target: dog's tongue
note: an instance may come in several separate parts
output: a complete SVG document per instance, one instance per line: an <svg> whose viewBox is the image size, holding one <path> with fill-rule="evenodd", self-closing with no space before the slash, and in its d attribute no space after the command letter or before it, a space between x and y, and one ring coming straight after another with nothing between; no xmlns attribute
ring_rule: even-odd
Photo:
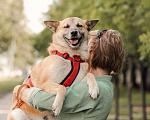
<svg viewBox="0 0 150 120"><path fill-rule="evenodd" d="M78 40L70 40L71 44L77 44L78 42Z"/></svg>

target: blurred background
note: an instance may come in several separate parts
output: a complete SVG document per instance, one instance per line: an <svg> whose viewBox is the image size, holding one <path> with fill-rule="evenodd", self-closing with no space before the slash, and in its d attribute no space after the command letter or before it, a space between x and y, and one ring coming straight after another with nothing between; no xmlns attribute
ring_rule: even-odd
<svg viewBox="0 0 150 120"><path fill-rule="evenodd" d="M123 71L118 75L113 76L113 80L115 92L113 107L110 114L108 119L111 120L117 119L124 120L132 119L137 120L143 120L150 119L150 0L82 0L0 0L0 120L5 120L9 109L10 109L12 93L13 88L18 84L21 84L23 80L27 77L30 72L32 67L36 64L40 62L44 57L48 56L47 49L52 40L52 33L43 23L44 20L62 20L68 17L79 17L83 19L99 19L98 24L92 29L114 29L119 31L123 39L126 54L126 58Z"/></svg>

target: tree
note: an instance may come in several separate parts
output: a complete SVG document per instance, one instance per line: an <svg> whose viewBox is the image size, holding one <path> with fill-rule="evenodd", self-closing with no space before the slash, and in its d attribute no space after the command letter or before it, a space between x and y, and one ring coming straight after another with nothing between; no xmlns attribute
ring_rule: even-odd
<svg viewBox="0 0 150 120"><path fill-rule="evenodd" d="M49 44L52 40L52 34L54 34L50 31L51 30L47 28L45 29L38 35L37 35L33 38L35 42L34 47L38 52L38 55L36 56L43 57L48 56L48 52L47 49L50 44Z"/></svg>
<svg viewBox="0 0 150 120"><path fill-rule="evenodd" d="M139 48L138 50L140 53L140 57L141 55L140 60L142 60L146 59L150 60L150 31L147 31L147 33L144 33L139 36L140 42L142 43Z"/></svg>
<svg viewBox="0 0 150 120"><path fill-rule="evenodd" d="M33 63L34 60L33 55L33 42L31 38L31 35L29 30L26 26L26 19L24 14L23 13L23 0L5 0L7 1L0 0L0 4L1 10L0 15L1 19L0 24L0 45L0 53L7 51L11 52L11 43L16 43L16 48L14 45L13 47L15 54L15 65L19 66L19 67L23 68L27 65L25 64L29 64ZM10 61L12 60L10 59L9 59Z"/></svg>
<svg viewBox="0 0 150 120"><path fill-rule="evenodd" d="M145 10L146 8L144 16L144 25L145 23L144 27L143 25L144 33L140 34L139 37L141 44L139 47L138 51L140 52L140 60L144 60L146 59L150 61L150 46L149 48L150 44L150 10L149 12L150 5L150 1L146 0L143 0L142 3L142 4L144 8Z"/></svg>
<svg viewBox="0 0 150 120"><path fill-rule="evenodd" d="M74 16L79 17L83 19L99 19L99 20L98 24L93 28L96 29L114 29L118 30L121 34L124 41L126 53L126 58L131 58L133 65L132 69L133 68L132 72L133 76L136 68L136 64L140 63L141 65L142 66L147 65L144 67L148 67L148 64L144 64L145 62L149 63L149 57L145 57L150 55L149 54L149 49L146 48L145 47L149 46L150 16L150 6L149 8L150 1L148 0L114 0L104 0L106 1L98 0L88 0L90 1L84 0L60 0L58 1L53 1L53 3L50 7L48 12L46 13L47 19L54 20L61 20L68 17L72 17ZM48 39L48 30L51 36L52 35L52 31L51 33L47 28L39 35L40 38L40 36L44 39ZM132 77L134 78L133 80L135 84L135 76ZM143 42L147 40L146 44ZM148 51L146 52L145 53L145 48ZM139 58L144 58L144 62L143 60ZM42 51L47 51L43 49L42 49ZM47 44L48 43L44 43L43 45ZM45 40L43 40L47 42L49 41ZM45 38L44 34L46 34Z"/></svg>
<svg viewBox="0 0 150 120"><path fill-rule="evenodd" d="M10 28L9 30L10 26L10 25L7 21L9 18L9 13L7 9L9 8L9 3L8 5L7 1L0 0L0 6L1 10L0 15L1 20L0 21L0 52L5 51L8 49L8 44L10 44L11 35L10 34Z"/></svg>
<svg viewBox="0 0 150 120"><path fill-rule="evenodd" d="M84 19L99 19L99 20L98 24L93 28L96 29L109 29L111 28L120 31L125 43L125 47L128 54L128 56L132 57L135 62L139 60L140 55L138 51L138 47L140 46L139 35L140 35L148 29L149 25L145 23L149 23L149 10L150 8L144 8L142 3L141 0L131 0L133 1L123 0L125 1L119 0L116 1L112 0L107 1L109 0L104 1L96 0L89 1L85 0L76 1L72 0L60 0L58 1L53 1L53 3L50 7L49 11L46 13L47 19L56 20L61 20L65 18L70 17L76 16L81 18ZM46 29L41 33L41 37L45 33L47 33L48 29ZM50 31L49 29L49 33L52 34Z"/></svg>

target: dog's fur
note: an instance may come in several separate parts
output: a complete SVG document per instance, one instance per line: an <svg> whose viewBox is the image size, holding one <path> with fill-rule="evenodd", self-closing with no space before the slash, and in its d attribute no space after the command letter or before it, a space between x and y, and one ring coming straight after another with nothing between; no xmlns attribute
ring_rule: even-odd
<svg viewBox="0 0 150 120"><path fill-rule="evenodd" d="M66 90L64 86L59 84L66 76L70 70L71 68L70 61L66 60L61 57L56 55L50 55L50 56L47 57L40 63L33 68L31 74L31 78L34 86L40 88L46 92L56 96L56 98L52 106L54 111L51 111L40 112L24 103L19 109L11 110L8 116L8 120L43 120L45 116L46 120L49 120L56 119L51 116L53 112L57 116L60 112L65 98ZM52 54L52 51L56 50L60 52L61 53L67 53L72 57L75 55L81 56L82 61L83 60L87 60L88 58L88 35L90 30L95 26L98 21L99 20L83 20L79 18L76 17L72 18L67 18L62 21L45 21L44 23L54 32L53 37L53 41L48 50L50 54ZM81 80L86 81L87 81L87 82L89 86L89 94L94 98L96 98L99 91L98 92L98 87L95 81L95 78L94 81L91 74L87 75L88 67L88 63L85 62L81 64L79 73L74 82L74 83L81 82ZM13 103L12 107L16 106L17 100L15 96L14 95L13 98ZM27 78L24 82L24 84L29 84L29 80ZM86 78L86 74L89 79L87 80ZM84 77L85 79L83 80Z"/></svg>

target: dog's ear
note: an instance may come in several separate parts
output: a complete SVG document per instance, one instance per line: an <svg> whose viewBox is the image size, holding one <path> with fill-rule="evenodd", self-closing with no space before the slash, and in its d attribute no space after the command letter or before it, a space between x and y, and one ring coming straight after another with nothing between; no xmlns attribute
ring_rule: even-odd
<svg viewBox="0 0 150 120"><path fill-rule="evenodd" d="M85 20L85 24L86 24L88 28L88 32L89 31L96 25L99 20Z"/></svg>
<svg viewBox="0 0 150 120"><path fill-rule="evenodd" d="M44 24L48 26L47 27L53 31L54 32L56 32L56 30L59 24L59 21L44 21Z"/></svg>

